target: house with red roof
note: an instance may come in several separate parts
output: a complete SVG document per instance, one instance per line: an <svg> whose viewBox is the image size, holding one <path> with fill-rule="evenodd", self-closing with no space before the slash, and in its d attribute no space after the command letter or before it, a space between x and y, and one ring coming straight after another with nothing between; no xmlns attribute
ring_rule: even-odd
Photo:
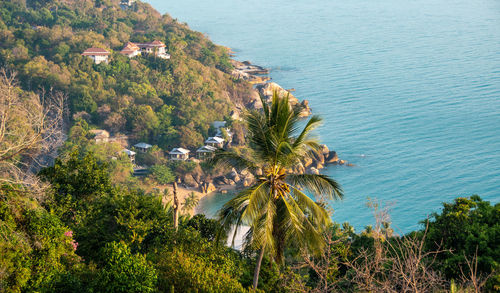
<svg viewBox="0 0 500 293"><path fill-rule="evenodd" d="M134 57L140 54L146 55L149 54L153 54L158 57L164 59L170 59L170 55L166 51L166 46L163 42L156 40L152 42L144 43L133 43L131 42L127 43L120 53L129 57L130 58Z"/></svg>
<svg viewBox="0 0 500 293"><path fill-rule="evenodd" d="M136 56L141 54L141 49L135 44L131 42L128 42L124 48L120 51L120 53L130 58L132 58Z"/></svg>
<svg viewBox="0 0 500 293"><path fill-rule="evenodd" d="M110 52L104 49L100 48L96 48L92 47L84 51L81 55L90 57L94 62L95 64L99 64L103 62L108 63L108 59L110 54Z"/></svg>

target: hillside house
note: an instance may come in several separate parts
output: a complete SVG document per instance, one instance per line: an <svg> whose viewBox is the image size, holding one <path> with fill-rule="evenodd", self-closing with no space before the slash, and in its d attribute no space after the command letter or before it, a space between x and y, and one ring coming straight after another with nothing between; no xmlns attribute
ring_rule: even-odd
<svg viewBox="0 0 500 293"><path fill-rule="evenodd" d="M108 131L100 129L92 129L94 130L89 130L89 133L93 135L93 140L97 143L106 143L109 141L110 135Z"/></svg>
<svg viewBox="0 0 500 293"><path fill-rule="evenodd" d="M152 145L142 142L139 143L133 146L137 149L137 150L144 153L148 151L152 146Z"/></svg>
<svg viewBox="0 0 500 293"><path fill-rule="evenodd" d="M131 8L133 6L136 1L137 0L121 0L120 3L120 7L122 10L126 10Z"/></svg>
<svg viewBox="0 0 500 293"><path fill-rule="evenodd" d="M216 150L217 150L217 148L207 145L200 147L196 152L197 158L201 160L211 158Z"/></svg>
<svg viewBox="0 0 500 293"><path fill-rule="evenodd" d="M120 51L121 54L126 56L130 58L132 58L141 54L141 50L136 44L129 42L128 42L124 48Z"/></svg>
<svg viewBox="0 0 500 293"><path fill-rule="evenodd" d="M129 158L133 165L134 163L135 165L135 158L136 152L126 149L123 149L122 152L126 154Z"/></svg>
<svg viewBox="0 0 500 293"><path fill-rule="evenodd" d="M211 146L215 148L222 148L224 145L224 141L226 141L222 138L217 136L213 137L209 137L205 142L206 145Z"/></svg>
<svg viewBox="0 0 500 293"><path fill-rule="evenodd" d="M171 151L169 152L169 156L170 160L175 160L180 161L180 160L184 161L188 159L189 159L189 155L190 151L186 149L182 148L175 148Z"/></svg>
<svg viewBox="0 0 500 293"><path fill-rule="evenodd" d="M90 48L86 50L80 55L85 56L87 56L93 59L94 63L97 64L104 62L108 64L110 52L104 49L100 48Z"/></svg>

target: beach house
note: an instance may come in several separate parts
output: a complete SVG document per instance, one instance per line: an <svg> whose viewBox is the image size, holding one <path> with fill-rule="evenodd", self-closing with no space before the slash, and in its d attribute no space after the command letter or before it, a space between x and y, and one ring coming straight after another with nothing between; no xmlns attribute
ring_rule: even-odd
<svg viewBox="0 0 500 293"><path fill-rule="evenodd" d="M216 150L218 149L212 146L206 145L201 147L196 151L197 158L201 160L208 159L206 158L211 158Z"/></svg>
<svg viewBox="0 0 500 293"><path fill-rule="evenodd" d="M222 138L217 136L213 137L209 137L205 142L206 145L211 146L217 148L222 148L224 145L224 141L226 141Z"/></svg>
<svg viewBox="0 0 500 293"><path fill-rule="evenodd" d="M152 145L142 142L139 143L134 145L135 148L139 151L144 153L148 151L152 146Z"/></svg>
<svg viewBox="0 0 500 293"><path fill-rule="evenodd" d="M108 58L110 54L110 52L104 49L100 48L93 48L95 47L87 49L81 55L90 57L94 62L95 64L99 64L103 62L108 63Z"/></svg>
<svg viewBox="0 0 500 293"><path fill-rule="evenodd" d="M186 149L182 148L175 148L171 151L169 152L169 156L170 160L184 161L188 159L189 159L189 155L190 151Z"/></svg>
<svg viewBox="0 0 500 293"><path fill-rule="evenodd" d="M170 55L166 51L166 45L162 42L157 40L153 40L155 41L144 43L138 43L128 42L125 46L120 53L129 57L130 58L134 57L138 55L146 55L151 54L157 57L164 59L170 59Z"/></svg>
<svg viewBox="0 0 500 293"><path fill-rule="evenodd" d="M133 165L134 163L135 165L135 158L136 152L126 149L123 149L122 152L126 154L129 158Z"/></svg>

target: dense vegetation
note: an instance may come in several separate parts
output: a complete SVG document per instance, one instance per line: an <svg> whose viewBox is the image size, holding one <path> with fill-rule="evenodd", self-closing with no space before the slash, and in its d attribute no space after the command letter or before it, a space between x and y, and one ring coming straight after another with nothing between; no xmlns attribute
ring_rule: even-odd
<svg viewBox="0 0 500 293"><path fill-rule="evenodd" d="M133 8L125 11L120 9L117 1L0 1L0 67L17 72L22 88L29 91L63 91L67 96L70 113L68 122L82 120L95 127L107 129L113 133L132 134L138 140L144 140L165 148L173 146L194 147L202 145L212 121L227 118L235 104L241 104L251 87L246 83L233 81L227 73L232 69L226 49L215 45L200 33L194 31L167 15L162 16L147 4L138 2ZM172 58L167 60L150 56L139 56L131 59L118 53L128 41L145 42L154 40L164 41ZM91 47L99 47L111 50L110 64L94 64L90 58L80 55L84 50Z"/></svg>
<svg viewBox="0 0 500 293"><path fill-rule="evenodd" d="M0 1L0 67L17 72L17 79L0 70L0 292L251 292L257 263L261 263L257 292L475 292L500 290L500 204L493 205L477 196L459 197L423 223L420 230L401 236L394 234L382 205L376 202L369 203L376 213L376 224L357 233L347 222L341 225L331 222L325 201L313 201L299 192L304 188L321 195L340 195L336 183L323 176L292 176L283 169L317 146L314 142L296 135L287 121L297 122L295 116L282 100L276 98L269 112L252 112L247 121L250 142L249 149L239 148L218 157L235 167L265 168L259 179L266 192L251 188L226 206L221 222L198 215L181 214L178 227L174 227L174 212L168 191L146 190L131 173L132 163L117 144L95 144L89 130L96 127L133 135L159 145L136 158L153 168L144 182L169 183L179 174L205 172L209 164L173 163L166 160L162 147L199 145L209 130L210 121L223 119L236 103L242 102L249 85L232 80L226 73L231 69L226 51L168 16L161 16L145 3L123 12L114 1ZM149 41L153 39L163 40L173 58L167 61L148 57L127 58L117 53L128 40ZM244 251L227 248L228 232L222 224L237 223L238 217L253 226ZM97 65L79 53L92 45L112 50L111 63ZM186 210L196 204L196 198L190 195L182 205ZM307 133L319 119L313 117L306 127ZM55 150L68 133L67 140L57 154ZM298 187L294 194L286 187L290 184ZM241 213L252 205L247 218ZM263 211L270 211L278 217L268 217Z"/></svg>

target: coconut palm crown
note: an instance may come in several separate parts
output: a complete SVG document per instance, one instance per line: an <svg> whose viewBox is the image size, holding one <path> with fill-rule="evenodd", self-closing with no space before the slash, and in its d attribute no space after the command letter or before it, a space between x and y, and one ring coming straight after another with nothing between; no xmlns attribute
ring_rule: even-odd
<svg viewBox="0 0 500 293"><path fill-rule="evenodd" d="M224 232L228 233L234 226L233 245L236 233L242 225L250 227L245 239L245 245L257 250L264 251L279 263L283 260L284 248L291 242L312 252L320 250L324 244L322 233L331 221L329 214L325 208L310 198L307 194L334 199L343 198L342 190L338 183L326 175L295 173L293 168L307 156L311 157L320 150L318 142L310 133L321 123L321 118L313 116L303 125L298 111L290 106L288 95L281 97L274 91L271 105L262 100L263 111L253 110L244 114L248 132L248 145L250 156L242 156L232 151L220 150L216 152L212 162L250 171L256 177L256 183L238 194L224 205L219 212L219 219Z"/></svg>

